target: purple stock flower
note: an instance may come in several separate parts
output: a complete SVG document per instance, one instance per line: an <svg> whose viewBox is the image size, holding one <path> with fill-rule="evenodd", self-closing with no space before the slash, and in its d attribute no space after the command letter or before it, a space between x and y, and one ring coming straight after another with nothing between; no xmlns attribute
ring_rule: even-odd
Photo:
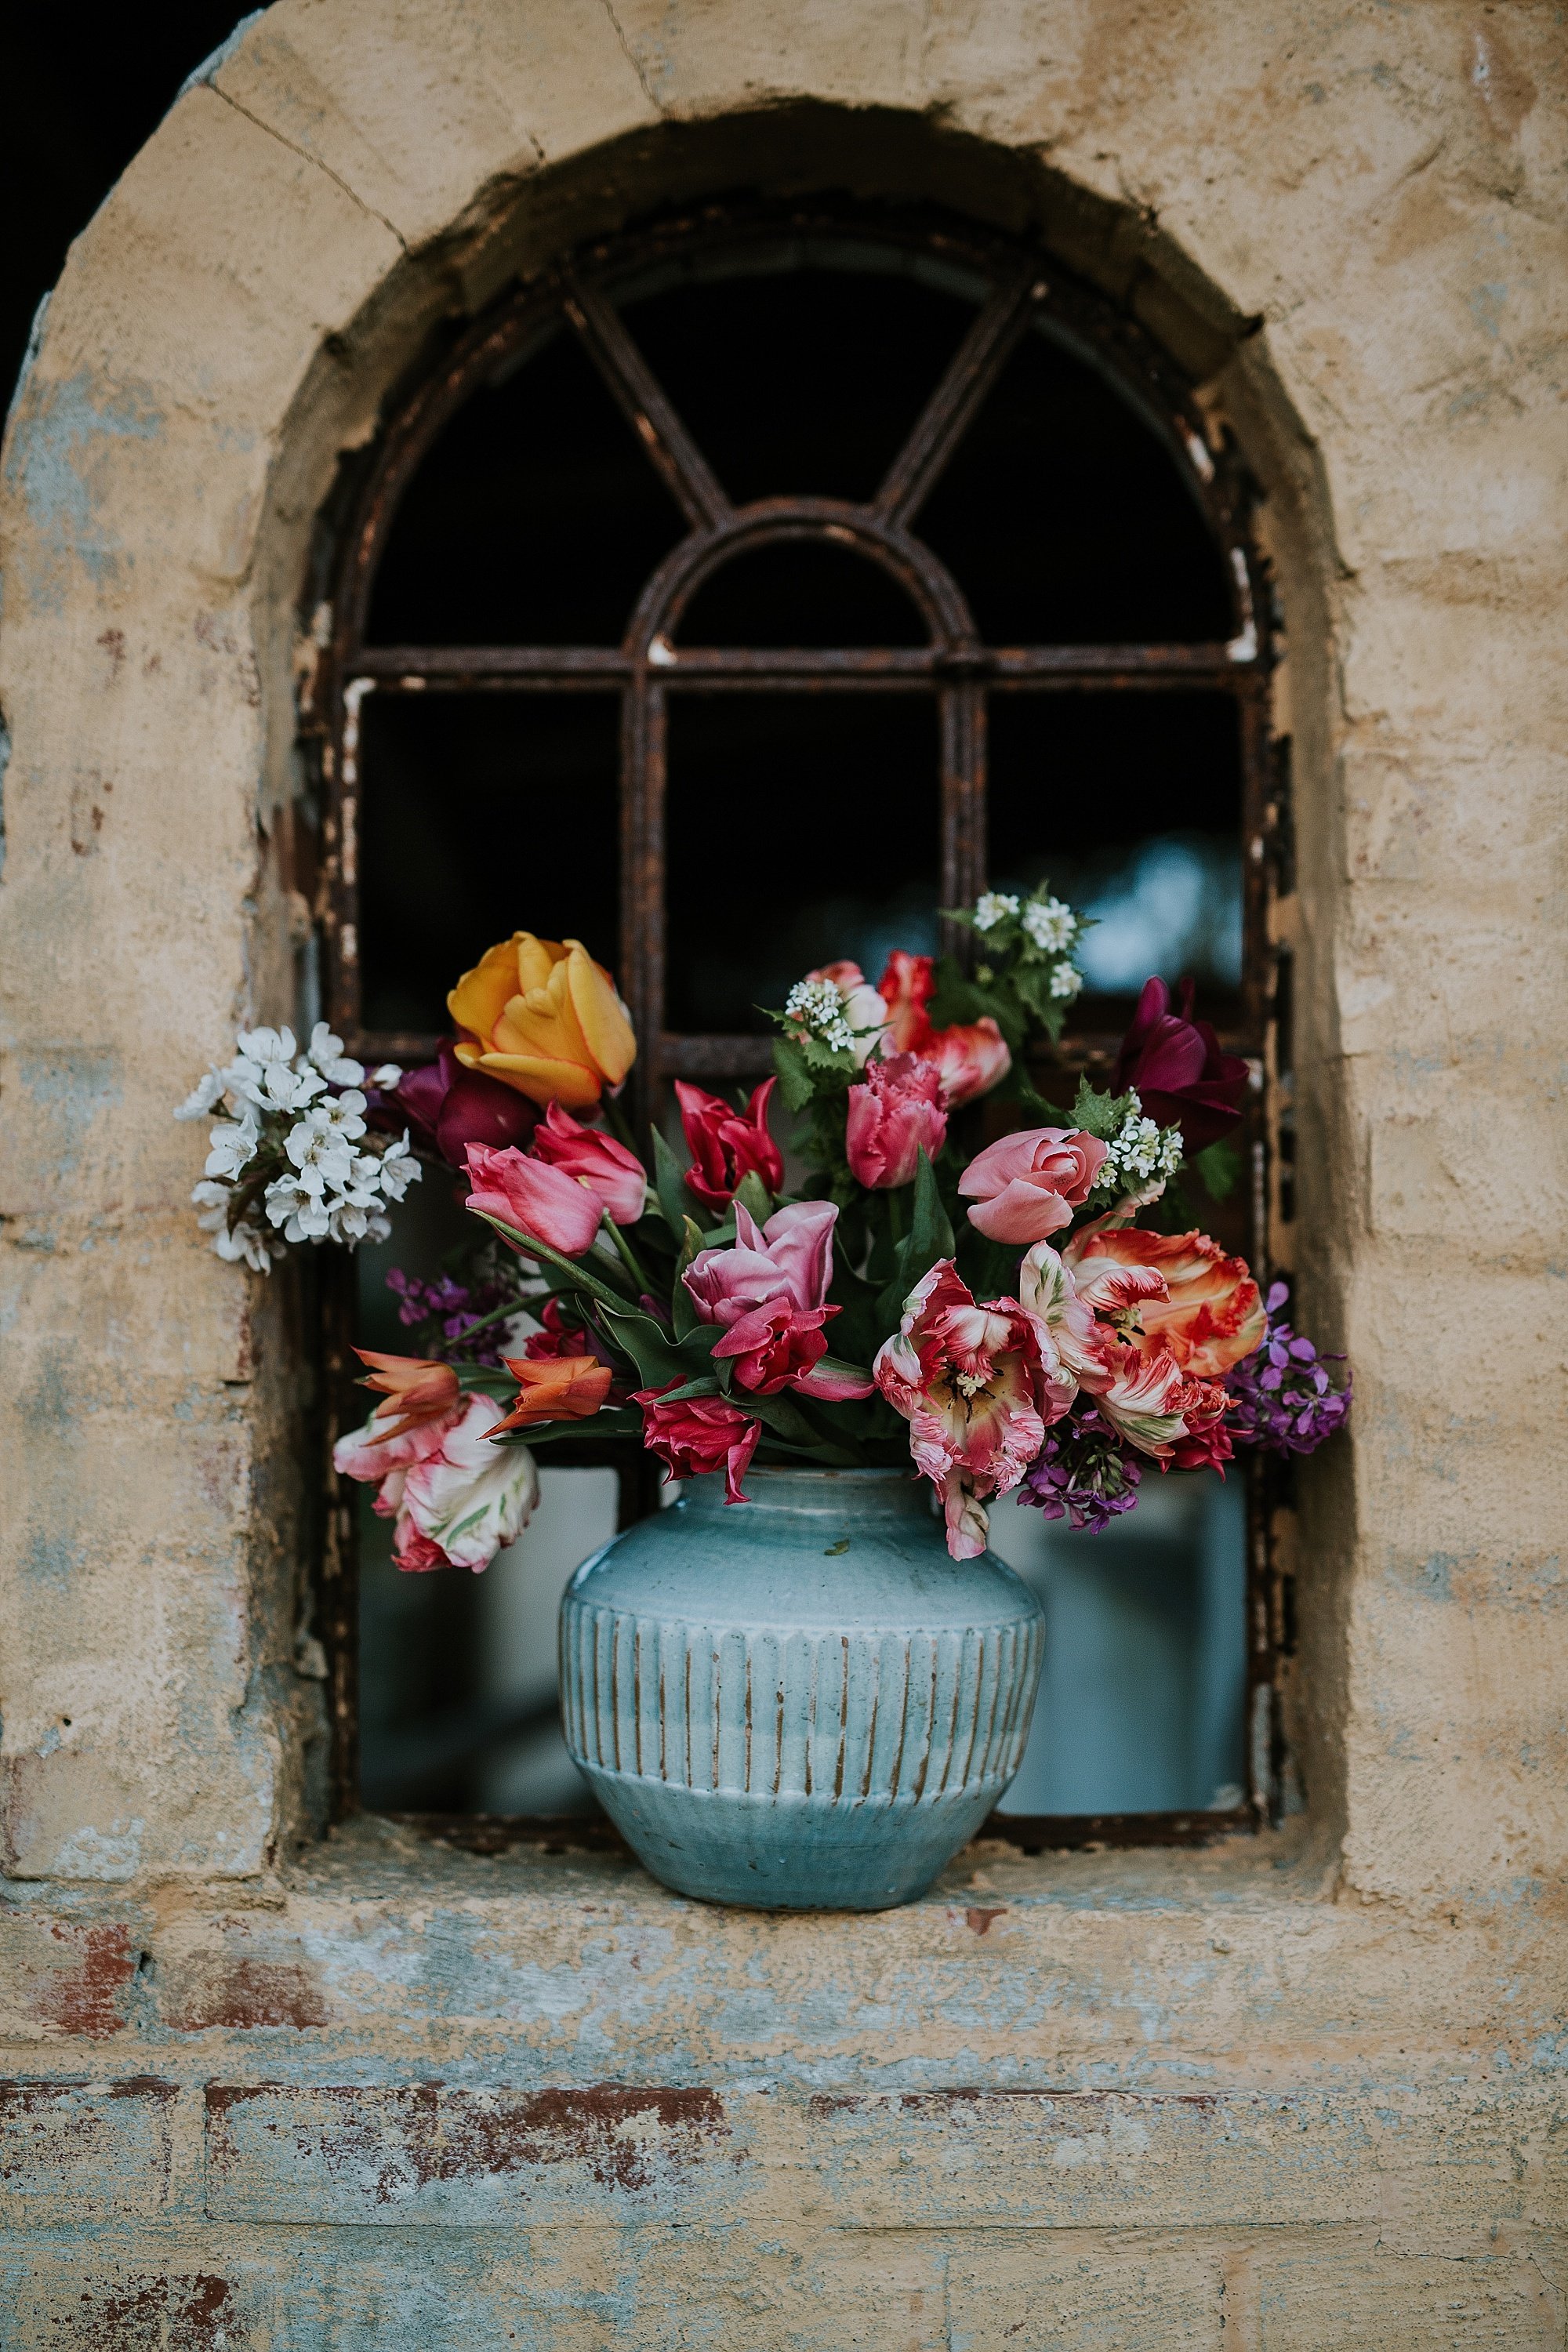
<svg viewBox="0 0 1568 2352"><path fill-rule="evenodd" d="M1235 1440L1287 1454L1310 1454L1345 1423L1352 1399L1352 1380L1347 1370L1343 1389L1334 1390L1313 1342L1297 1334L1283 1316L1289 1298L1289 1286L1281 1281L1271 1286L1265 1302L1269 1326L1261 1346L1228 1373L1224 1383L1232 1400L1226 1417ZM1333 1355L1325 1360L1342 1361L1344 1358Z"/></svg>
<svg viewBox="0 0 1568 2352"><path fill-rule="evenodd" d="M1068 1517L1073 1530L1102 1531L1113 1517L1131 1509L1137 1502L1142 1465L1092 1406L1082 1404L1047 1430L1042 1448L1017 1490L1018 1499L1054 1518Z"/></svg>
<svg viewBox="0 0 1568 2352"><path fill-rule="evenodd" d="M488 1328L472 1346L463 1344L472 1327L492 1309L507 1302L512 1295L509 1287L495 1282L468 1286L446 1274L432 1283L394 1267L385 1275L386 1286L399 1298L399 1321L405 1326L433 1325L425 1340L426 1355L437 1361L458 1358L481 1365L497 1366L501 1361L500 1348L507 1342L504 1320Z"/></svg>

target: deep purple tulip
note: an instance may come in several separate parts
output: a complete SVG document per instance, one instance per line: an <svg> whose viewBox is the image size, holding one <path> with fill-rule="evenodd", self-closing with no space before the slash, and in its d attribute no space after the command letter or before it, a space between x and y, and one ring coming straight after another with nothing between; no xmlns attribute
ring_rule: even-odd
<svg viewBox="0 0 1568 2352"><path fill-rule="evenodd" d="M434 1150L451 1167L462 1171L469 1142L495 1149L520 1147L529 1141L539 1118L537 1107L515 1090L480 1071L467 1069L457 1060L451 1041L442 1041L435 1062L406 1071L396 1088L374 1101L374 1124L410 1129L416 1141Z"/></svg>
<svg viewBox="0 0 1568 2352"><path fill-rule="evenodd" d="M1165 982L1157 977L1147 980L1121 1047L1110 1084L1115 1095L1135 1087L1146 1115L1163 1126L1179 1126L1189 1152L1198 1152L1226 1134L1237 1121L1248 1078L1247 1063L1240 1057L1222 1052L1212 1024L1192 1020L1194 983L1189 979L1180 984L1179 1010L1173 1010L1171 993Z"/></svg>

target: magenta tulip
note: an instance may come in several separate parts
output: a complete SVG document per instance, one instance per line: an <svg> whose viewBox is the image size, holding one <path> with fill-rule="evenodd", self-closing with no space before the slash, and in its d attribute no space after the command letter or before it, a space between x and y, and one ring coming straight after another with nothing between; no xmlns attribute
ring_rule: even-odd
<svg viewBox="0 0 1568 2352"><path fill-rule="evenodd" d="M440 1045L436 1061L405 1072L395 1089L375 1096L372 1123L397 1131L405 1127L452 1167L463 1169L468 1144L478 1143L498 1150L524 1144L532 1132L539 1113L526 1097L482 1072L464 1069L448 1039Z"/></svg>
<svg viewBox="0 0 1568 2352"><path fill-rule="evenodd" d="M1173 1011L1171 992L1158 977L1147 980L1120 1052L1110 1085L1115 1095L1135 1088L1147 1116L1162 1126L1179 1126L1189 1151L1197 1152L1225 1135L1237 1123L1249 1076L1246 1060L1223 1052L1212 1024L1192 1020L1195 984L1190 980L1181 982L1179 1011Z"/></svg>

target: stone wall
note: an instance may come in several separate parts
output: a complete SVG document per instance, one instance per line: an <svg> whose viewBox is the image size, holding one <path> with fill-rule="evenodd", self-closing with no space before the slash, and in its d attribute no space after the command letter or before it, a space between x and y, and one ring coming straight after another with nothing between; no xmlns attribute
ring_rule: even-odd
<svg viewBox="0 0 1568 2352"><path fill-rule="evenodd" d="M0 1902L0 2342L20 2346L702 2345L1293 2347L1563 2344L1561 1883L1568 1818L1561 1498L1564 399L1564 34L1553 6L1109 0L279 0L197 77L75 246L12 416L0 468L0 705L10 739L0 918L3 1898ZM1357 1362L1356 1432L1305 1481L1295 1728L1308 1803L1282 1832L1194 1856L1030 1858L972 1850L927 1901L878 1920L760 1920L682 1904L606 1856L462 1857L372 1824L318 1838L321 1710L310 1645L309 1300L288 1275L260 1286L207 1255L186 1207L195 1154L168 1107L245 1017L290 1017L310 956L290 825L301 595L317 515L430 329L561 245L668 198L752 184L921 194L1023 228L1131 306L1204 382L1261 478L1289 650L1277 714L1295 742L1300 890L1281 912L1299 945L1302 1287L1313 1327Z"/></svg>

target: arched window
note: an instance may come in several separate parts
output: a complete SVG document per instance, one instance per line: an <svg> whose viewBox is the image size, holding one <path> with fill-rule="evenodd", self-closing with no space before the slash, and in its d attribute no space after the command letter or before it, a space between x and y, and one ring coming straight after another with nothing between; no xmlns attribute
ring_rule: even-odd
<svg viewBox="0 0 1568 2352"><path fill-rule="evenodd" d="M767 1006L813 963L850 955L875 974L891 947L936 948L942 908L1042 878L1098 917L1065 1061L1102 1069L1147 974L1192 975L1227 1045L1263 1062L1268 642L1243 475L1173 363L1131 319L1037 251L954 221L859 208L720 206L595 246L513 292L435 357L355 484L314 697L327 791L328 1012L367 1060L427 1055L439 1036L446 988L485 944L521 927L580 937L616 971L641 1038L636 1110L658 1117L669 1078L749 1083L771 1066ZM1054 1651L1021 1799L1049 1815L1246 1817L1247 1692L1273 1672L1265 1633L1248 1636L1240 1481L1175 1480L1121 1533L1043 1543ZM365 1787L383 1801L510 1810L474 1757L490 1717L476 1696L495 1651L500 1575L487 1601L422 1578L365 1611L365 1675L397 1737ZM546 1649L559 1578L588 1522L559 1503L524 1538L537 1563L505 1639ZM611 1513L614 1489L585 1447L555 1472ZM1257 1183L1244 1186L1215 1228L1254 1255ZM647 1479L622 1465L622 1512L648 1506ZM424 1682L405 1709L389 1693L412 1660ZM1123 1711L1083 1712L1097 1675ZM339 1585L340 1649L351 1645L346 1577ZM409 1710L429 1731L422 1779Z"/></svg>

